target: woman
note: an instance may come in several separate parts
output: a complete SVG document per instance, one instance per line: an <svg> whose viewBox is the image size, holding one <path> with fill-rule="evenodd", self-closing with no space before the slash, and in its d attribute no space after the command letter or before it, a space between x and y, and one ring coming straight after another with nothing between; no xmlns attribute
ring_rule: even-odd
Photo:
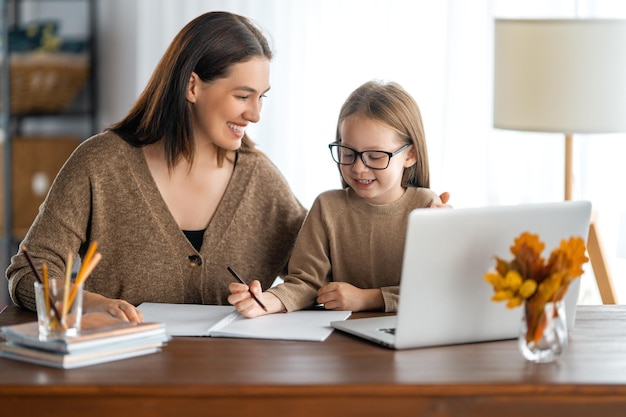
<svg viewBox="0 0 626 417"><path fill-rule="evenodd" d="M269 65L272 55L268 42L261 32L246 18L226 12L211 12L198 17L186 25L174 39L156 68L146 88L125 118L79 146L60 171L23 243L39 268L46 262L51 278L63 278L68 253L84 256L91 242L97 241L102 260L85 283L84 311L104 313L124 320L142 321L142 314L134 307L144 302L227 304L228 284L234 280L226 268L231 265L243 278L258 279L265 288L283 272L306 212L274 165L256 149L244 131L248 125L259 121L263 98L269 88ZM13 257L7 272L11 297L17 305L34 310L34 275L22 250Z"/></svg>

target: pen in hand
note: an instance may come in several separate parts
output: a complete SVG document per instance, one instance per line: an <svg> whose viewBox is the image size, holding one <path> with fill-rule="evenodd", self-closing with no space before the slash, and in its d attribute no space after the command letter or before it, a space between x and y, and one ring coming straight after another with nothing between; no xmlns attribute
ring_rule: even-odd
<svg viewBox="0 0 626 417"><path fill-rule="evenodd" d="M245 281L229 266L228 265L227 269L235 278L236 280L245 285L247 285ZM268 311L264 304L254 295L250 289L249 288L249 292L252 297L256 302L263 310L267 312Z"/></svg>

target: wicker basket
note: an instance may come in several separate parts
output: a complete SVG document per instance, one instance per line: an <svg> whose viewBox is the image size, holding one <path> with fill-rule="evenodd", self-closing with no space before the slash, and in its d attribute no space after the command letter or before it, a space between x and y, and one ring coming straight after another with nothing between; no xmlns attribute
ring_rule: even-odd
<svg viewBox="0 0 626 417"><path fill-rule="evenodd" d="M32 53L14 54L10 57L10 76L11 114L36 113L54 113L62 110L72 102L85 85L89 74L88 56L82 55L59 53L52 53L30 52Z"/></svg>

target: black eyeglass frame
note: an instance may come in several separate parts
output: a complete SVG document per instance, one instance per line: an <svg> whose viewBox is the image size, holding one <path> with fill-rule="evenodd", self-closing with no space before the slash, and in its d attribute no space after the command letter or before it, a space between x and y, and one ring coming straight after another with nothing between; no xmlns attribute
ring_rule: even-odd
<svg viewBox="0 0 626 417"><path fill-rule="evenodd" d="M377 170L383 170L388 168L390 162L392 157L403 151L412 145L411 143L403 145L403 146L394 152L390 152L378 150L368 150L359 152L354 149L340 144L336 142L334 142L328 145L332 157L335 162L340 165L349 166L353 165L356 162L357 158L360 158L362 162L368 169ZM382 168L373 167L368 164L363 156L364 154L372 152L376 152L386 154L388 157L386 166ZM354 153L353 161L349 163L343 163L339 161L335 158L335 154L333 150L333 149L337 148L344 148L349 150Z"/></svg>

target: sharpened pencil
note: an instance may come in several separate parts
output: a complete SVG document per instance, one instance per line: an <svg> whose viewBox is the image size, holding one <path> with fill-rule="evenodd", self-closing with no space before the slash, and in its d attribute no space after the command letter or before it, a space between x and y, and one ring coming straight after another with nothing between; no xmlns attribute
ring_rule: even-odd
<svg viewBox="0 0 626 417"><path fill-rule="evenodd" d="M46 315L51 323L54 317L50 317L50 302L49 287L49 283L47 263L43 262L42 269L43 286L45 305L46 311Z"/></svg>
<svg viewBox="0 0 626 417"><path fill-rule="evenodd" d="M71 252L68 252L66 264L66 271L64 283L62 310L61 324L63 328L67 328L67 324L66 319L67 319L67 315L72 305L69 302L69 297L71 281L71 277L73 264L73 257Z"/></svg>
<svg viewBox="0 0 626 417"><path fill-rule="evenodd" d="M75 298L79 288L89 276L102 258L101 254L95 252L97 247L97 242L94 241L90 246L80 268L76 278L70 294L69 301L70 305L72 304Z"/></svg>

